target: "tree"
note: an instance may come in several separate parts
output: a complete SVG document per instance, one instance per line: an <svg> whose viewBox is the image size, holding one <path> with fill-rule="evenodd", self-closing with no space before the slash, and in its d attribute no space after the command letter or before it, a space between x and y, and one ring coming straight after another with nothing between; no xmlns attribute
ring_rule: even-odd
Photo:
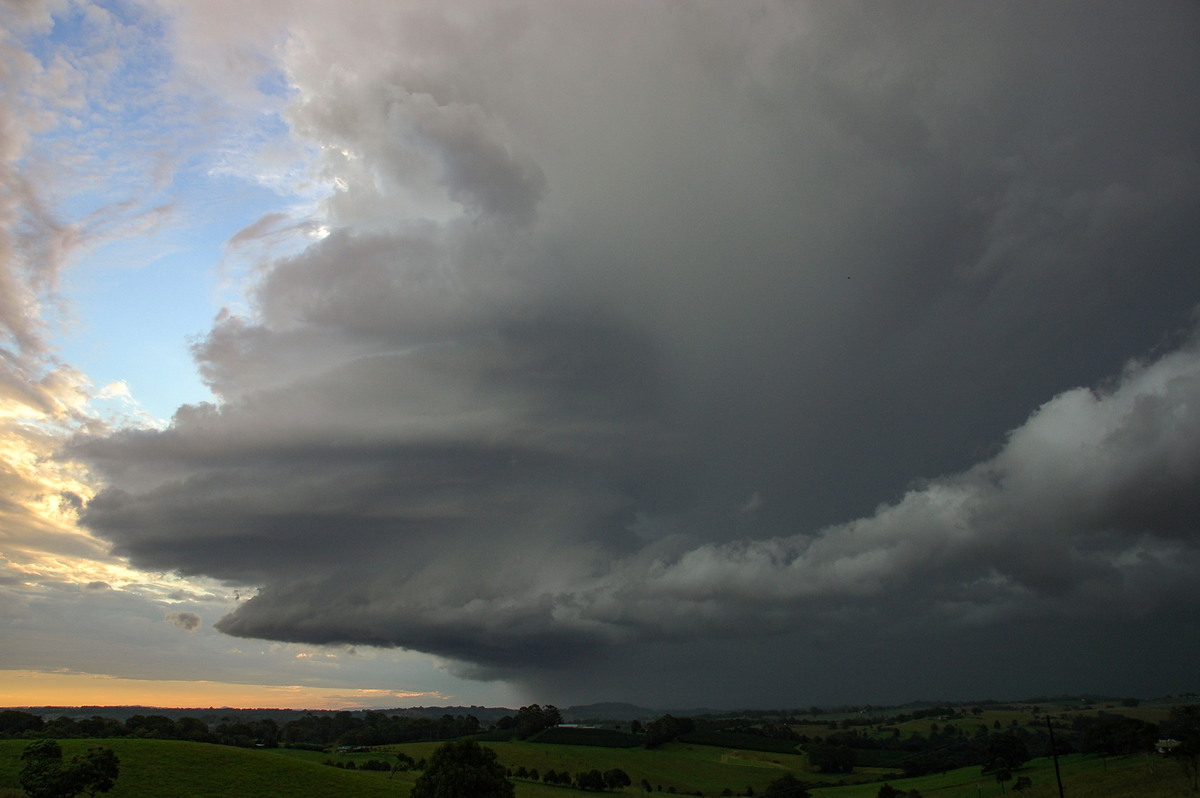
<svg viewBox="0 0 1200 798"><path fill-rule="evenodd" d="M580 772L575 775L575 784L578 789L586 791L593 790L602 792L605 788L605 783L603 773L597 769L593 769L589 771Z"/></svg>
<svg viewBox="0 0 1200 798"><path fill-rule="evenodd" d="M1000 784L1002 791L1002 795L1005 791L1005 782L1012 780L1012 774L1010 768L1006 765L1001 765L995 768L995 778L998 784Z"/></svg>
<svg viewBox="0 0 1200 798"><path fill-rule="evenodd" d="M614 768L604 772L603 776L605 785L608 789L619 789L623 787L632 785L632 781L626 772L619 768Z"/></svg>
<svg viewBox="0 0 1200 798"><path fill-rule="evenodd" d="M466 796L473 798L514 798L515 793L513 785L508 779L494 752L481 746L474 740L446 742L435 750L424 773L418 778L411 792L411 798L462 798Z"/></svg>
<svg viewBox="0 0 1200 798"><path fill-rule="evenodd" d="M807 752L810 764L823 773L852 773L856 764L857 755L851 747L844 745L817 744L810 747Z"/></svg>
<svg viewBox="0 0 1200 798"><path fill-rule="evenodd" d="M63 764L61 747L55 740L45 739L31 744L21 753L21 759L25 764L19 774L19 782L31 798L73 798L81 793L85 793L92 798L97 794L111 790L119 774L119 760L112 750L98 747L90 748L85 754L75 756L67 763Z"/></svg>
<svg viewBox="0 0 1200 798"><path fill-rule="evenodd" d="M164 715L151 715L147 716L138 714L126 719L125 726L129 735L141 738L166 739L173 739L176 735L176 725L174 721Z"/></svg>
<svg viewBox="0 0 1200 798"><path fill-rule="evenodd" d="M72 789L74 783L62 766L62 749L55 740L43 739L31 744L24 749L20 757L24 764L19 774L19 780L22 787L31 798L58 798L75 795L79 790Z"/></svg>
<svg viewBox="0 0 1200 798"><path fill-rule="evenodd" d="M645 729L644 744L646 748L652 748L675 739L681 735L694 731L694 722L689 718L676 718L668 713L648 724Z"/></svg>
<svg viewBox="0 0 1200 798"><path fill-rule="evenodd" d="M1200 705L1189 705L1172 709L1164 731L1172 737L1179 740L1179 744L1170 750L1168 755L1177 762L1184 772L1190 788L1194 792L1200 792Z"/></svg>
<svg viewBox="0 0 1200 798"><path fill-rule="evenodd" d="M77 756L72 758L72 766L77 772L82 791L92 798L98 793L105 793L112 789L119 774L119 760L113 750L100 747L92 747L81 757Z"/></svg>
<svg viewBox="0 0 1200 798"><path fill-rule="evenodd" d="M1158 726L1140 720L1121 716L1107 716L1087 728L1082 738L1082 751L1114 756L1152 749L1158 736Z"/></svg>
<svg viewBox="0 0 1200 798"><path fill-rule="evenodd" d="M1028 749L1024 741L1010 733L993 734L989 739L984 762L984 772L990 772L1003 765L1009 768L1018 768L1030 759Z"/></svg>
<svg viewBox="0 0 1200 798"><path fill-rule="evenodd" d="M902 798L902 792L892 786L888 783L886 783L878 790L876 798Z"/></svg>
<svg viewBox="0 0 1200 798"><path fill-rule="evenodd" d="M772 796L786 796L786 798L809 798L809 793L806 784L798 779L790 772L768 783L766 794Z"/></svg>
<svg viewBox="0 0 1200 798"><path fill-rule="evenodd" d="M515 724L517 738L526 739L546 729L558 725L563 721L558 709L552 705L541 706L536 703L519 709Z"/></svg>
<svg viewBox="0 0 1200 798"><path fill-rule="evenodd" d="M1200 747L1194 740L1186 740L1171 750L1169 756L1177 762L1184 773L1192 792L1200 792Z"/></svg>
<svg viewBox="0 0 1200 798"><path fill-rule="evenodd" d="M218 741L217 737L210 732L206 723L196 717L182 717L175 721L175 737L182 740L188 740L196 742L205 742L214 743ZM81 727L87 722L81 722ZM93 721L100 720L93 717ZM92 736L101 736L97 734Z"/></svg>
<svg viewBox="0 0 1200 798"><path fill-rule="evenodd" d="M46 725L40 716L16 710L2 710L0 714L0 737L18 737L24 732L40 732Z"/></svg>

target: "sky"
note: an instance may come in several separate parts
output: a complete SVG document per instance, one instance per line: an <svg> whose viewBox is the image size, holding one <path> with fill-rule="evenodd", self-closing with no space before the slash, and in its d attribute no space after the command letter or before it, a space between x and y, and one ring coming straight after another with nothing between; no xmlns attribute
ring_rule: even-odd
<svg viewBox="0 0 1200 798"><path fill-rule="evenodd" d="M1196 690L1200 554L1200 10L1193 2L474 2L271 0L3 0L0 24L0 705L83 704L336 707L629 701L652 707L765 707L1022 697L1066 693L1156 696Z"/></svg>

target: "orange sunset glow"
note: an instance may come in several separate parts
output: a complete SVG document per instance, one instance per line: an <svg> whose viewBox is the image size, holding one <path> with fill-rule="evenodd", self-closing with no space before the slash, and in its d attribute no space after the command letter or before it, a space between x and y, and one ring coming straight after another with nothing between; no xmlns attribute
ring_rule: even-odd
<svg viewBox="0 0 1200 798"><path fill-rule="evenodd" d="M443 702L448 697L438 693L405 692L379 689L331 688L291 685L253 685L206 681L138 680L90 674L42 672L23 670L0 671L0 706L104 706L125 705L187 708L197 707L323 709L391 707Z"/></svg>

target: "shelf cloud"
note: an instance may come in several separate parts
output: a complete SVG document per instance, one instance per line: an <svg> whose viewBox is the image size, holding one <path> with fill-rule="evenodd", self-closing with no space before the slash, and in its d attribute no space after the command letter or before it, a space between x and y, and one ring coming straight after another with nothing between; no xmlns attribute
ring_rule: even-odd
<svg viewBox="0 0 1200 798"><path fill-rule="evenodd" d="M306 643L407 648L440 656L471 678L506 680L576 700L614 695L701 703L715 678L748 703L779 692L754 674L806 681L788 694L845 698L884 661L895 692L1057 689L1060 664L1075 687L1131 691L1188 677L1196 646L1176 634L1200 600L1200 358L1195 311L1200 298L1199 15L1193 5L744 3L356 4L350 14L317 2L273 2L234 31L221 4L175 2L177 36L235 97L264 62L287 76L287 124L330 189L305 247L267 259L241 308L224 311L192 352L218 402L181 406L168 427L76 436L67 453L87 463L106 485L83 508L83 523L136 566L260 587L216 626L227 635ZM289 223L270 215L234 237L261 243ZM200 619L182 612L167 621L190 631ZM1017 664L996 661L1023 640ZM1156 674L1136 673L1153 651ZM230 53L259 53L240 68ZM953 662L932 653L970 649Z"/></svg>

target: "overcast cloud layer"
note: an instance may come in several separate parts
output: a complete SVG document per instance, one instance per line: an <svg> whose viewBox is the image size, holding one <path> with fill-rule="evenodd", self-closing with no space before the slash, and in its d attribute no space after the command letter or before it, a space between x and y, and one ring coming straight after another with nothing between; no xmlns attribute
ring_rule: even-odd
<svg viewBox="0 0 1200 798"><path fill-rule="evenodd" d="M70 448L106 485L85 507L84 522L136 566L261 586L216 626L228 635L307 643L403 647L448 658L463 675L517 682L544 700L630 699L656 703L760 703L960 697L1066 690L1164 692L1193 687L1200 556L1200 268L1200 14L1193 3L510 3L464 4L283 2L243 4L165 1L180 67L247 103L274 69L286 77L288 136L311 156L312 180L334 187L317 216L253 218L229 246L265 248L245 308L224 312L193 352L219 404L181 407L169 427L78 437ZM324 234L305 248L271 256L271 243L293 228Z"/></svg>

